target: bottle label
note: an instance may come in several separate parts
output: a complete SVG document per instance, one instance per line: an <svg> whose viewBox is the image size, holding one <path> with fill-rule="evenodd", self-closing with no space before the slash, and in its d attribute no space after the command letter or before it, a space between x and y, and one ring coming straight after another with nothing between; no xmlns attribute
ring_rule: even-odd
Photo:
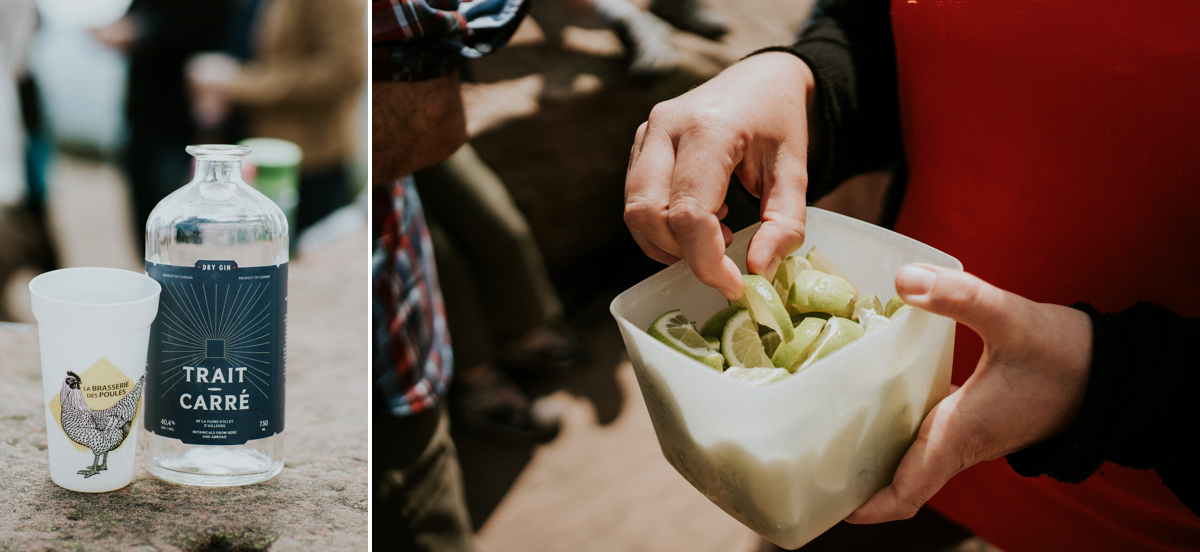
<svg viewBox="0 0 1200 552"><path fill-rule="evenodd" d="M287 264L261 267L238 267L234 261L199 261L193 267L146 263L147 274L162 285L159 312L152 326L147 370L145 428L152 433L196 445L236 445L281 433L284 425L285 343L287 291Z"/></svg>

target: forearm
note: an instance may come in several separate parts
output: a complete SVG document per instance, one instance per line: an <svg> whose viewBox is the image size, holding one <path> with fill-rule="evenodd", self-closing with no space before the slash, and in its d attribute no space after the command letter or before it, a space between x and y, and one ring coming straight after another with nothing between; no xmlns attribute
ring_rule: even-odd
<svg viewBox="0 0 1200 552"><path fill-rule="evenodd" d="M466 124L460 85L457 73L441 77L418 81L373 81L372 86L372 173L374 185L379 186L438 162L452 154L466 140Z"/></svg>

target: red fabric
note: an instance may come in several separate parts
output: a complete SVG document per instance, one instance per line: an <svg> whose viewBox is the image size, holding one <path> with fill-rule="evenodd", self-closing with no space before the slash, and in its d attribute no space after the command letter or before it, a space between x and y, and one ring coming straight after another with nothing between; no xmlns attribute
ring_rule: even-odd
<svg viewBox="0 0 1200 552"><path fill-rule="evenodd" d="M998 286L1037 301L1067 304L1084 299L1103 311L1115 311L1146 299L1191 317L1200 315L1200 3L1193 0L892 0L892 12L898 60L901 113L910 181L896 229L960 258L966 270ZM1005 550L1200 550L1200 519L1180 504L1152 471L1131 470L1108 464L1081 485L1019 477L1001 459L976 466L955 477L932 501L933 506ZM958 327L953 382L962 383L974 368L983 347L974 332Z"/></svg>

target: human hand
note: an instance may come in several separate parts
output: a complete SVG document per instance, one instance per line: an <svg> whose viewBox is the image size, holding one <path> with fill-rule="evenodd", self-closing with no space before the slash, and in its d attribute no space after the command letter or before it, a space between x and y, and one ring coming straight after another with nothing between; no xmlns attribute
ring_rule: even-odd
<svg viewBox="0 0 1200 552"><path fill-rule="evenodd" d="M813 75L805 63L792 54L775 52L752 56L732 66L704 84L672 100L658 104L636 133L627 172L624 218L635 240L647 255L667 265L684 258L698 279L733 300L742 295L741 271L723 252L732 239L732 231L720 221L728 211L724 202L731 174L736 174L748 191L763 200L760 215L763 223L749 244L746 262L749 272L771 277L783 258L804 244L807 178L808 112L813 94Z"/></svg>
<svg viewBox="0 0 1200 552"><path fill-rule="evenodd" d="M132 15L126 15L107 25L91 29L91 33L94 38L106 46L123 53L128 53L131 48L141 34L141 25L137 17Z"/></svg>
<svg viewBox="0 0 1200 552"><path fill-rule="evenodd" d="M235 58L223 53L203 53L192 57L186 65L185 72L192 101L193 116L202 129L215 129L228 115L231 101L230 94L233 83L238 78L241 71L241 63Z"/></svg>
<svg viewBox="0 0 1200 552"><path fill-rule="evenodd" d="M852 523L874 523L911 518L953 475L977 463L999 457L1037 443L1065 430L1078 412L1086 386L1091 358L1092 338L1090 317L1069 307L1035 302L999 289L967 273L923 264L903 266L894 280L900 296L907 304L955 319L982 336L985 348L975 371L965 383L940 402L925 419L914 442L901 461L891 484L878 492L844 521Z"/></svg>

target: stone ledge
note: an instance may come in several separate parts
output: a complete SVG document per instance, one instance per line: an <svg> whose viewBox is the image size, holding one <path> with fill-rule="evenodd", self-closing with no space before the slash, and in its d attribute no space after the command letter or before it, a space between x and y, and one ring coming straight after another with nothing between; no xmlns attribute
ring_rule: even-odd
<svg viewBox="0 0 1200 552"><path fill-rule="evenodd" d="M299 258L290 265L285 467L272 481L250 486L226 488L187 487L164 482L147 473L139 459L132 484L121 490L95 495L64 490L50 481L46 448L45 418L40 404L41 378L36 326L0 323L0 461L0 550L133 550L137 551L270 550L365 550L367 546L367 413L366 354L363 337L367 329L364 289L367 276L363 247L367 235L361 231Z"/></svg>

